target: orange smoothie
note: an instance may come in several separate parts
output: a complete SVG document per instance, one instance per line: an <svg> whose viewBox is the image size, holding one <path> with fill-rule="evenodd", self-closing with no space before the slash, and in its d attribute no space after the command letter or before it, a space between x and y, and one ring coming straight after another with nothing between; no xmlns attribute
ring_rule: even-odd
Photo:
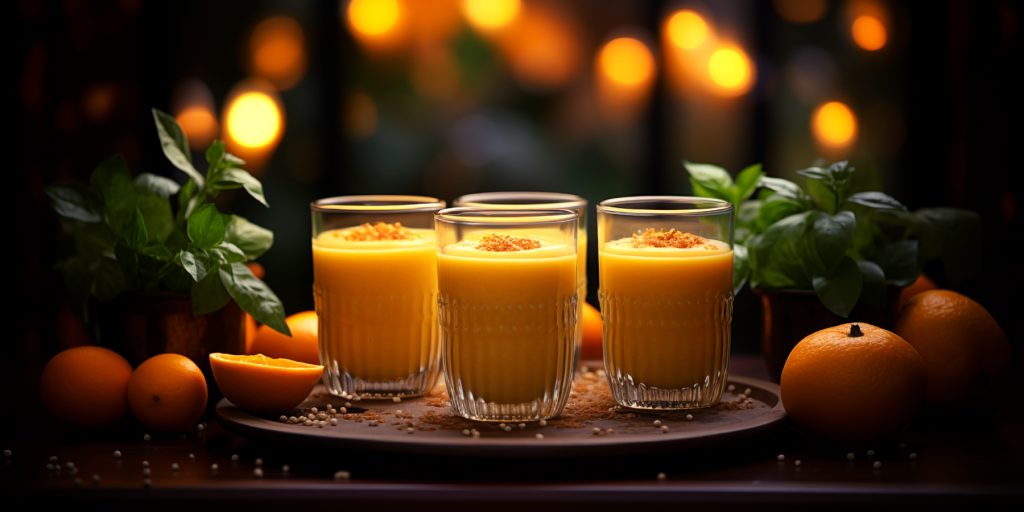
<svg viewBox="0 0 1024 512"><path fill-rule="evenodd" d="M704 388L725 382L724 368L730 348L733 254L728 244L715 240L695 237L696 243L657 246L638 242L639 236L606 242L599 252L601 309L604 322L603 338L606 369L610 377L638 388L679 389L686 388L698 393Z"/></svg>
<svg viewBox="0 0 1024 512"><path fill-rule="evenodd" d="M556 402L553 413L530 413L542 417L553 415L564 405L571 383L575 349L577 260L571 246L529 238L520 238L536 244L527 249L510 251L486 250L480 240L466 240L443 247L438 256L438 276L441 293L439 315L446 373L450 393L472 403L522 406L526 409L543 409L547 403Z"/></svg>
<svg viewBox="0 0 1024 512"><path fill-rule="evenodd" d="M351 393L401 393L403 387L419 387L411 381L428 381L427 388L436 380L438 350L436 318L437 278L436 244L433 230L400 227L400 235L388 237L366 232L368 225L325 231L313 240L314 292L319 319L320 356L326 371L336 371L362 389L339 390Z"/></svg>

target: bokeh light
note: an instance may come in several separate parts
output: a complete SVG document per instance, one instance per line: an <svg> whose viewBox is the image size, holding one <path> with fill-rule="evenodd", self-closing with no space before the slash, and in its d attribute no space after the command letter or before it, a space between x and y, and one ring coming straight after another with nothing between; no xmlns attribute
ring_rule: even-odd
<svg viewBox="0 0 1024 512"><path fill-rule="evenodd" d="M519 16L516 21L503 30L494 33L499 50L507 60L518 83L525 88L538 91L548 91L563 87L576 78L583 64L583 50L581 46L584 37L574 17L559 7L546 4L531 3L523 7L528 11Z"/></svg>
<svg viewBox="0 0 1024 512"><path fill-rule="evenodd" d="M346 110L344 118L346 131L350 137L357 139L362 139L370 137L376 131L378 123L378 112L376 104L370 96L362 92L353 92L349 96L346 102L345 109Z"/></svg>
<svg viewBox="0 0 1024 512"><path fill-rule="evenodd" d="M276 144L282 132L283 116L277 99L266 92L257 90L249 90L240 93L231 100L225 110L225 122L226 134L229 139L243 148L254 149L268 148Z"/></svg>
<svg viewBox="0 0 1024 512"><path fill-rule="evenodd" d="M493 31L507 26L514 21L521 11L521 0L462 0L462 11L466 19L474 28L484 31Z"/></svg>
<svg viewBox="0 0 1024 512"><path fill-rule="evenodd" d="M676 47L688 50L696 48L704 44L709 38L711 32L708 24L702 16L693 10L684 9L676 12L669 17L665 23L664 30L670 40Z"/></svg>
<svg viewBox="0 0 1024 512"><path fill-rule="evenodd" d="M651 82L655 69L654 59L650 50L647 45L638 39L630 37L620 37L607 42L601 49L598 55L598 65L601 73L613 82L627 86L637 86Z"/></svg>
<svg viewBox="0 0 1024 512"><path fill-rule="evenodd" d="M178 123L184 131L190 146L194 150L200 150L208 146L217 135L218 129L218 122L214 113L210 108L204 105L195 105L186 108L177 113L175 117Z"/></svg>
<svg viewBox="0 0 1024 512"><path fill-rule="evenodd" d="M734 96L743 94L749 91L755 79L755 70L750 59L744 50L736 45L726 44L716 49L711 55L708 61L708 74L712 84L716 85L716 91L727 96Z"/></svg>
<svg viewBox="0 0 1024 512"><path fill-rule="evenodd" d="M288 89L296 84L303 76L306 66L303 31L300 26L294 19L282 16L265 19L254 28L250 41L250 70L252 74L268 79L280 90Z"/></svg>
<svg viewBox="0 0 1024 512"><path fill-rule="evenodd" d="M860 48L869 51L876 51L882 49L885 45L888 39L888 35L885 24L877 17L869 14L865 14L856 17L851 24L851 34L854 41Z"/></svg>
<svg viewBox="0 0 1024 512"><path fill-rule="evenodd" d="M384 35L396 28L401 16L401 6L397 0L350 0L347 11L349 24L356 33L371 37Z"/></svg>
<svg viewBox="0 0 1024 512"><path fill-rule="evenodd" d="M850 147L857 137L858 129L858 124L856 116L850 107L844 103L837 101L829 101L816 108L812 115L811 126L813 135L818 144L834 151L844 150Z"/></svg>
<svg viewBox="0 0 1024 512"><path fill-rule="evenodd" d="M780 17L787 21L794 23L810 23L818 21L823 18L827 10L827 4L826 0L774 0L773 4Z"/></svg>

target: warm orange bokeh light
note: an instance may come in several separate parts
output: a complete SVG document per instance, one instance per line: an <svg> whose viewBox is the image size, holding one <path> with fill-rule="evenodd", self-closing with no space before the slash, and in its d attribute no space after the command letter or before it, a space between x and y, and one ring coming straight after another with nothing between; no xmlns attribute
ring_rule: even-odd
<svg viewBox="0 0 1024 512"><path fill-rule="evenodd" d="M694 49L705 43L709 38L711 32L708 24L702 16L693 10L680 10L671 15L665 23L664 30L671 42L677 47L683 49Z"/></svg>
<svg viewBox="0 0 1024 512"><path fill-rule="evenodd" d="M347 13L349 23L354 32L359 35L371 37L377 37L384 36L397 27L402 14L402 7L397 0L351 0L348 6Z"/></svg>
<svg viewBox="0 0 1024 512"><path fill-rule="evenodd" d="M257 25L253 32L250 42L250 67L253 74L270 80L280 90L292 87L301 79L306 67L303 32L300 26L294 19L282 16L267 19Z"/></svg>
<svg viewBox="0 0 1024 512"><path fill-rule="evenodd" d="M824 16L827 10L827 4L825 0L774 0L773 4L776 10L781 17L787 21L795 23L809 23L818 21Z"/></svg>
<svg viewBox="0 0 1024 512"><path fill-rule="evenodd" d="M199 150L208 146L217 135L218 127L218 122L212 110L203 106L192 106L184 109L176 115L176 120L183 130L188 140L190 147L195 150Z"/></svg>
<svg viewBox="0 0 1024 512"><path fill-rule="evenodd" d="M601 49L598 56L598 64L600 72L612 82L626 86L641 86L651 82L654 75L655 67L654 59L650 50L642 41L631 37L620 37L607 42Z"/></svg>
<svg viewBox="0 0 1024 512"><path fill-rule="evenodd" d="M734 96L743 94L750 90L754 82L755 76L755 70L749 57L742 48L732 45L724 45L713 52L708 61L708 73L709 77L719 93L729 96Z"/></svg>
<svg viewBox="0 0 1024 512"><path fill-rule="evenodd" d="M462 0L462 11L468 23L478 30L487 31L496 30L507 26L514 21L521 11L521 0Z"/></svg>
<svg viewBox="0 0 1024 512"><path fill-rule="evenodd" d="M577 76L583 64L582 35L573 17L562 9L545 4L531 3L523 6L524 11L514 22L504 29L493 33L499 48L507 60L516 79L524 87L536 90L550 90L565 86Z"/></svg>
<svg viewBox="0 0 1024 512"><path fill-rule="evenodd" d="M225 111L225 124L226 134L229 139L243 148L254 149L266 148L274 145L280 137L283 123L283 117L277 99L265 92L253 90L240 93L231 100Z"/></svg>
<svg viewBox="0 0 1024 512"><path fill-rule="evenodd" d="M378 112L375 102L367 94L360 92L354 92L349 97L346 105L345 122L346 131L352 137L358 139L362 139L370 137L376 130L378 123Z"/></svg>
<svg viewBox="0 0 1024 512"><path fill-rule="evenodd" d="M855 18L851 26L851 34L855 43L862 49L870 51L875 51L884 47L887 41L888 36L885 24L877 16L867 15L862 15Z"/></svg>
<svg viewBox="0 0 1024 512"><path fill-rule="evenodd" d="M812 115L811 126L815 140L822 146L834 150L842 150L848 148L856 138L858 130L858 124L856 116L849 106L839 101L829 101L819 106Z"/></svg>

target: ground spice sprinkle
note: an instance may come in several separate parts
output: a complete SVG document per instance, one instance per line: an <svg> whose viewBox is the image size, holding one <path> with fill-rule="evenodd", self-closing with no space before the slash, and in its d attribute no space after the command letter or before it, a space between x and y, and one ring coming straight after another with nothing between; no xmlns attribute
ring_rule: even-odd
<svg viewBox="0 0 1024 512"><path fill-rule="evenodd" d="M488 234L481 238L476 247L477 250L492 252L512 252L536 249L541 247L541 243L537 240L529 238L509 235L495 234Z"/></svg>
<svg viewBox="0 0 1024 512"><path fill-rule="evenodd" d="M696 248L703 248L710 249L715 248L704 238L694 234L681 232L673 228L666 231L657 231L653 228L648 228L642 233L634 233L632 236L632 244L634 248L645 248L649 247L658 248L677 248L681 249Z"/></svg>
<svg viewBox="0 0 1024 512"><path fill-rule="evenodd" d="M378 222L373 224L366 223L345 232L344 237L345 241L390 241L407 240L412 238L410 230L404 227L399 222L391 223Z"/></svg>

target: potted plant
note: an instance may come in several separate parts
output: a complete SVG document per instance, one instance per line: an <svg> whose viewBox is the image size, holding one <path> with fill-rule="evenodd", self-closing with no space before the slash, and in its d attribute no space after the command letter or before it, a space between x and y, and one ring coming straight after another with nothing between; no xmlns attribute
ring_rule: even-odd
<svg viewBox="0 0 1024 512"><path fill-rule="evenodd" d="M210 352L245 353L243 310L264 324L289 335L282 303L264 282L254 276L245 263L259 258L273 243L273 233L239 216L222 213L213 202L222 190L243 189L254 199L267 206L261 183L241 167L245 162L226 151L223 141L215 140L204 153L208 165L204 175L194 166L185 135L172 116L154 109L153 116L164 156L188 178L184 184L146 172L133 177L120 154L101 163L90 175L89 185L61 184L45 189L65 231L70 235L70 254L59 263L71 301L100 344L114 347L136 363L151 355L164 352L182 353L202 365Z"/></svg>
<svg viewBox="0 0 1024 512"><path fill-rule="evenodd" d="M926 265L937 263L939 271L952 281L962 281L970 270L976 269L980 234L980 220L974 212L951 208L926 208L911 212L894 198L882 192L858 190L854 167L844 160L824 167L814 166L796 172L805 179L804 186L788 180L765 176L759 163L742 170L734 180L726 170L713 165L684 162L694 194L730 200L737 209L734 252L734 290L737 294L749 280L751 289L760 296L764 311L762 346L770 374L777 380L790 349L807 334L852 319L891 329L895 324L899 290L915 281Z"/></svg>

